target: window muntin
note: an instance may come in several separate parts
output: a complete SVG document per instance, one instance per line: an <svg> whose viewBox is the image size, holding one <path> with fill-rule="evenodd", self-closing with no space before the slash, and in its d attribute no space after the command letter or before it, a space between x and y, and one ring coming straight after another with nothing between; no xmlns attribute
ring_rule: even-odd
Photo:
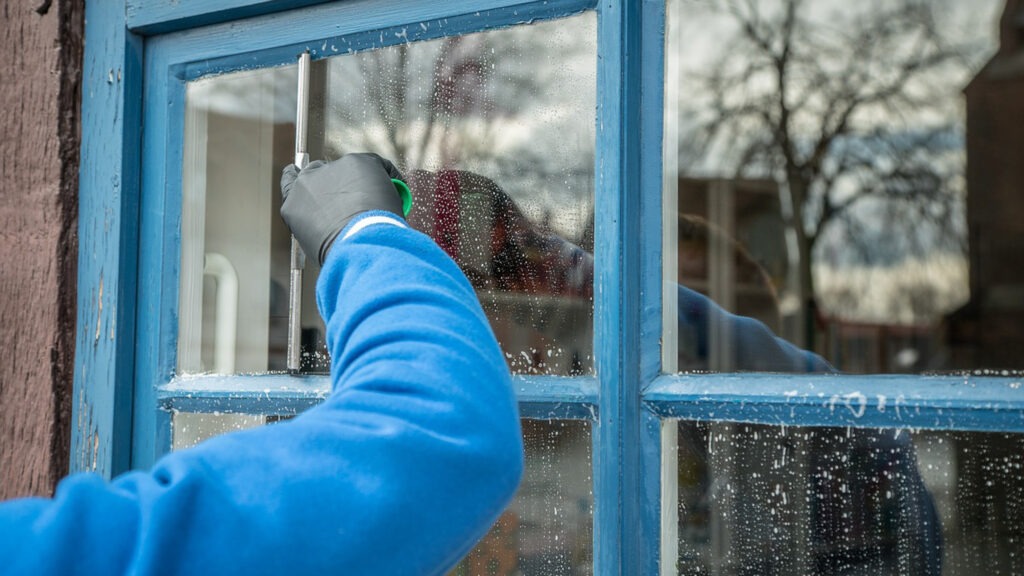
<svg viewBox="0 0 1024 576"><path fill-rule="evenodd" d="M736 314L753 318L795 346L815 352L843 373L911 373L1024 368L1016 349L1024 338L1017 305L999 298L1020 293L1023 278L999 263L1016 259L996 246L1020 246L1021 224L990 207L1011 181L999 142L1018 142L990 125L995 113L969 103L986 97L984 66L998 46L995 23L1003 3L991 0L967 6L953 2L871 4L803 4L781 0L743 4L668 1L670 33L666 41L665 251L666 340L679 354L666 353L665 371L823 371L828 366L765 361L743 350L740 326L707 322L686 312L693 303L674 290L677 282ZM972 165L987 166L995 175L968 171ZM999 339L980 326L987 324L1000 332Z"/></svg>
<svg viewBox="0 0 1024 576"><path fill-rule="evenodd" d="M574 375L593 373L592 243L594 170L595 14L585 13L566 19L335 56L313 64L310 147L311 158L335 158L347 152L371 150L393 159L403 170L416 198L410 224L431 236L455 258L477 289L514 373ZM295 84L293 67L221 75L188 83L183 188L181 287L178 372L254 373L284 369L287 330L288 233L276 215L280 200L276 174L290 161ZM313 293L318 265L308 260L304 285L302 366L305 372L326 372L329 364ZM222 324L236 318L233 345ZM324 49L326 54L340 51L332 41ZM233 291L224 299L222 285Z"/></svg>

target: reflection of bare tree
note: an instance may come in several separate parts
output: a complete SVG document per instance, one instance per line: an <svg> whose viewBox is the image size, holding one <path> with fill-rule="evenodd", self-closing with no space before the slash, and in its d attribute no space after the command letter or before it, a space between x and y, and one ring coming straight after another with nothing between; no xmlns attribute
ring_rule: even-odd
<svg viewBox="0 0 1024 576"><path fill-rule="evenodd" d="M509 122L522 122L524 114L534 114L525 129L534 130L538 114L558 114L557 107L582 105L577 91L564 90L558 81L575 79L572 62L593 49L591 41L574 41L555 58L551 36L557 24L546 23L543 31L536 26L446 38L426 43L404 44L345 57L336 62L339 81L332 93L331 120L351 138L369 140L381 151L411 167L442 167L445 154L498 161L494 145L510 127Z"/></svg>
<svg viewBox="0 0 1024 576"><path fill-rule="evenodd" d="M541 220L550 214L563 219L561 231L575 238L583 227L582 214L588 210L593 178L594 36L576 33L564 20L402 45L332 59L329 71L328 156L359 150L373 150L394 160L404 169L469 169L493 177L524 205L531 218ZM585 17L574 25L593 26Z"/></svg>
<svg viewBox="0 0 1024 576"><path fill-rule="evenodd" d="M362 78L363 101L372 105L384 132L381 144L387 146L382 152L408 166L423 166L427 164L429 154L455 150L474 156L486 153L493 138L494 123L474 123L480 130L475 139L466 137L466 127L455 127L461 121L480 118L495 106L486 89L490 81L488 54L488 43L483 36L461 36L442 39L435 55L428 87L419 94L421 102L411 92L422 87L420 82L416 82L417 72L410 64L410 45L400 45L390 49L369 52L356 58ZM339 108L347 120L354 121L351 109ZM448 158L441 161L446 164L455 160ZM461 146L454 146L456 139Z"/></svg>
<svg viewBox="0 0 1024 576"><path fill-rule="evenodd" d="M879 250L877 233L869 247L865 239L877 230L908 230L908 217L916 228L898 237L900 253L961 247L962 155L956 107L957 83L969 66L970 46L946 40L937 28L936 15L946 3L911 0L865 2L843 8L836 2L829 9L803 0L718 0L710 3L711 9L731 21L737 31L709 72L695 79L698 96L707 98L697 142L704 154L725 155L738 176L773 175L782 182L791 202L790 228L795 232L799 254L799 292L810 301L814 293L811 260L826 231L845 235L845 243L866 253ZM811 311L807 305L804 319L809 322Z"/></svg>

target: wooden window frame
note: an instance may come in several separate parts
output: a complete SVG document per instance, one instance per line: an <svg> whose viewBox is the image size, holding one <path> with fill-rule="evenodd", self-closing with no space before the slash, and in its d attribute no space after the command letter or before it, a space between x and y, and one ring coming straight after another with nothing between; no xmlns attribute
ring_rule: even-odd
<svg viewBox="0 0 1024 576"><path fill-rule="evenodd" d="M185 82L204 75L285 63L307 47L317 59L325 40L342 38L356 49L378 46L392 29L419 30L414 40L479 31L592 10L598 14L598 48L595 180L595 377L518 377L514 379L523 417L589 419L593 424L595 574L658 574L661 547L662 429L671 418L810 426L904 427L952 430L1024 432L1024 397L1015 391L1020 379L976 376L848 376L737 374L669 375L661 372L662 304L662 149L665 0L453 0L429 3L410 0L106 0L87 3L80 191L78 313L71 456L72 471L94 471L109 478L132 468L145 468L170 449L170 411L226 411L270 415L296 414L322 400L329 387L326 377L286 375L175 377L175 359ZM443 25L424 30L409 25L430 20Z"/></svg>

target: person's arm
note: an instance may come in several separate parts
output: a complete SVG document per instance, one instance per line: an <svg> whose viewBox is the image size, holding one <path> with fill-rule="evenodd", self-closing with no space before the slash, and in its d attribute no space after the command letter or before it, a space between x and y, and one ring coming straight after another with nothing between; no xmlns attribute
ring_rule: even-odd
<svg viewBox="0 0 1024 576"><path fill-rule="evenodd" d="M24 499L0 505L0 551L4 574L49 574L445 574L487 529L514 494L522 471L522 451L516 404L504 359L469 284L453 262L427 237L406 227L400 218L384 212L369 212L350 217L347 228L332 240L317 287L318 304L326 321L334 391L324 403L287 422L225 435L161 459L150 472L131 472L108 484L95 475L77 475L62 481L54 499Z"/></svg>

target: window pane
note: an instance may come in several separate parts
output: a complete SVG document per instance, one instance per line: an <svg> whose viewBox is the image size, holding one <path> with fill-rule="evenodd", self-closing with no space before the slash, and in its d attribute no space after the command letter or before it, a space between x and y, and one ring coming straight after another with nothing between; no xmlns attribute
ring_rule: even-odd
<svg viewBox="0 0 1024 576"><path fill-rule="evenodd" d="M1024 474L1024 440L1021 436L996 433L935 432L824 428L796 428L741 424L678 422L678 574L908 574L1009 574L1024 571L1024 558L1018 552L1020 538L1024 536Z"/></svg>
<svg viewBox="0 0 1024 576"><path fill-rule="evenodd" d="M190 83L187 90L184 161L182 183L182 220L179 310L178 367L184 373L210 372L225 373L265 371L282 365L287 346L288 286L272 280L272 270L280 268L279 246L289 240L288 232L276 211L280 204L279 173L293 157L295 66L287 68L238 73ZM286 253L283 274L289 273Z"/></svg>
<svg viewBox="0 0 1024 576"><path fill-rule="evenodd" d="M171 419L172 431L172 450L179 450L191 447L209 438L234 431L260 426L279 419L276 415L273 417L243 414L174 412Z"/></svg>
<svg viewBox="0 0 1024 576"><path fill-rule="evenodd" d="M1022 18L1019 3L996 0L862 2L771 0L745 2L668 0L666 91L666 370L779 371L839 370L853 373L1024 370L1024 266L1018 265L1024 249L1024 163L1019 159L1024 141L1024 74L1020 67ZM791 350L763 352L773 334L821 356L829 366ZM760 326L721 315L718 308L764 323Z"/></svg>
<svg viewBox="0 0 1024 576"><path fill-rule="evenodd" d="M589 421L563 420L522 420L525 455L524 476L514 500L489 532L476 547L452 572L452 576L509 576L521 574L544 576L592 574L593 506L591 448L591 427ZM183 449L216 435L278 421L288 418L230 414L174 413L172 417L173 449Z"/></svg>
<svg viewBox="0 0 1024 576"><path fill-rule="evenodd" d="M394 160L402 170L416 197L409 223L433 237L458 262L476 288L514 371L525 374L592 374L592 264L596 59L594 13L586 13L566 19L332 57L312 64L309 148L311 159L334 159L347 152L372 151ZM179 367L180 372L259 372L285 369L289 274L289 234L277 214L280 198L278 180L281 168L293 160L295 66L278 69L236 73L195 81L188 86L183 200ZM304 371L323 372L330 368L314 298L317 264L307 260L304 284L302 354Z"/></svg>
<svg viewBox="0 0 1024 576"><path fill-rule="evenodd" d="M524 477L513 502L490 531L460 565L452 572L450 576L513 576L523 574L544 576L592 574L593 502L591 467L591 427L589 421L547 420L522 420L526 458Z"/></svg>

